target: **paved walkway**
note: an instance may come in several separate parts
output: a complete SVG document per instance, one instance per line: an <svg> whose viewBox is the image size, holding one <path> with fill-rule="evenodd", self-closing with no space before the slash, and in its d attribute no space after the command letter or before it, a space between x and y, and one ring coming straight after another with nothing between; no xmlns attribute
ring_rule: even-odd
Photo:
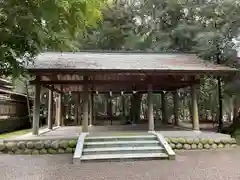
<svg viewBox="0 0 240 180"><path fill-rule="evenodd" d="M72 156L70 155L56 155L36 156L0 155L0 170L1 180L240 180L240 173L239 169L240 165L240 148L235 149L214 151L201 151L180 152L175 161L166 160L152 161L119 162L84 163L79 166L71 164Z"/></svg>

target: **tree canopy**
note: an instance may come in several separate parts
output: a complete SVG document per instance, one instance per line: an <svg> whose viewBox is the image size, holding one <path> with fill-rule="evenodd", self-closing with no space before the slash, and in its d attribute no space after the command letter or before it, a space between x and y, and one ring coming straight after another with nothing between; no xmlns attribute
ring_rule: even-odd
<svg viewBox="0 0 240 180"><path fill-rule="evenodd" d="M1 22L0 31L0 66L1 74L16 76L23 68L23 64L31 60L39 52L48 49L46 50L68 51L76 50L74 42L75 38L83 33L87 27L96 25L97 21L101 19L101 9L104 4L104 0L28 0L22 1L16 0L4 0L0 2L0 24Z"/></svg>
<svg viewBox="0 0 240 180"><path fill-rule="evenodd" d="M240 32L240 0L204 0L200 1L192 0L149 0L137 1L137 0L130 3L120 3L114 0L111 6L103 11L103 20L101 25L94 29L88 29L87 34L80 49L97 49L120 50L139 50L157 52L189 52L194 53L206 60L221 64L237 67L236 49L238 45L233 42L233 39L238 39ZM229 105L229 94L224 91L222 96L221 88L216 88L222 86L222 79L218 78L217 81L212 78L207 77L203 79L205 83L201 87L199 101L201 105L200 108L205 109L217 114L217 106L213 107L216 103L218 98L220 107L223 98L224 103ZM223 85L227 84L231 78L227 77ZM222 112L218 112L220 117L222 117Z"/></svg>

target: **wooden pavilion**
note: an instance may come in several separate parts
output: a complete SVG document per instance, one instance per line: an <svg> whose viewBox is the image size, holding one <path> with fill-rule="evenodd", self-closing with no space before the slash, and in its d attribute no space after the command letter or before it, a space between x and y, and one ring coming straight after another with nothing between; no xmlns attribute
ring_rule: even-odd
<svg viewBox="0 0 240 180"><path fill-rule="evenodd" d="M88 132L88 126L92 124L92 117L87 116L93 112L89 104L93 102L89 98L90 94L95 93L104 93L109 92L122 94L135 91L148 94L148 127L149 131L154 131L153 103L152 94L156 92L169 91L175 92L175 98L177 98L177 90L186 87L192 87L192 106L193 130L199 130L198 108L197 99L197 89L200 83L200 76L205 75L229 75L237 73L237 69L224 66L216 65L200 59L195 54L171 54L119 52L86 52L68 53L49 52L40 54L36 57L33 64L27 66L27 70L36 78L31 82L35 87L35 99L34 104L35 108L33 122L33 134L38 136L39 126L40 102L40 94L41 86L49 89L48 129L52 129L52 117L53 91L59 94L58 98L57 119L57 125L63 125L62 108L62 94L69 92L81 92L83 95L83 111L82 132Z"/></svg>

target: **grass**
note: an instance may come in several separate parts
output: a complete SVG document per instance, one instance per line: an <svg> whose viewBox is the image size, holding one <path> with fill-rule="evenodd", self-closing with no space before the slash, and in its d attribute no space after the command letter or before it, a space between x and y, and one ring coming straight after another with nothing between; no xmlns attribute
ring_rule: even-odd
<svg viewBox="0 0 240 180"><path fill-rule="evenodd" d="M31 132L31 129L25 129L23 130L19 130L7 133L0 134L0 139L5 139L14 137L23 135L28 133Z"/></svg>

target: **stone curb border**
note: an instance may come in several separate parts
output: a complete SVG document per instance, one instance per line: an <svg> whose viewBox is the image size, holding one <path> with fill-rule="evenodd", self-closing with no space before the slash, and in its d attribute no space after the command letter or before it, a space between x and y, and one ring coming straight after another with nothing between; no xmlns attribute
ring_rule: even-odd
<svg viewBox="0 0 240 180"><path fill-rule="evenodd" d="M35 154L33 155L42 154L56 154L69 153L74 154L77 143L78 137L66 137L60 136L62 137L41 137L34 139L31 138L27 139L18 139L0 140L0 153L17 154ZM237 146L237 141L233 138L216 139L204 138L200 138L178 137L163 137L162 135L161 142L163 138L168 144L172 150L194 150L211 149L228 148L232 148ZM80 142L81 146L83 146L83 142ZM171 149L166 147L165 147L165 149ZM86 134L83 139L84 140ZM159 135L158 138L159 140Z"/></svg>
<svg viewBox="0 0 240 180"><path fill-rule="evenodd" d="M177 137L165 137L165 140L169 143L170 147L174 150L178 150L182 149L187 150L193 150L210 149L227 148L236 147L237 145L237 143L235 139L233 138L213 139L209 138L195 138Z"/></svg>
<svg viewBox="0 0 240 180"><path fill-rule="evenodd" d="M17 154L32 154L36 155L41 154L53 154L74 153L77 142L77 141L76 137L75 139L67 139L69 140L61 139L55 139L35 140L14 140L16 141L10 140L11 141L6 140L0 141L0 153Z"/></svg>

